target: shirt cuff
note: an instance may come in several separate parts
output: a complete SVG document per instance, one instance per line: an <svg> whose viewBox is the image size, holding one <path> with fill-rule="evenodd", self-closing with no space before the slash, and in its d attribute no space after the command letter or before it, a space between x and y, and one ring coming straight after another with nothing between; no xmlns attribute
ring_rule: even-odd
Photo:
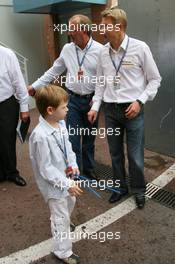
<svg viewBox="0 0 175 264"><path fill-rule="evenodd" d="M31 86L36 90L37 89L43 86L42 85L38 80L34 82L34 84L33 82Z"/></svg>
<svg viewBox="0 0 175 264"><path fill-rule="evenodd" d="M148 98L148 96L144 94L143 94L137 99L143 103L141 104L145 104L147 102Z"/></svg>
<svg viewBox="0 0 175 264"><path fill-rule="evenodd" d="M72 168L78 168L78 166L76 162L72 162L71 165Z"/></svg>
<svg viewBox="0 0 175 264"><path fill-rule="evenodd" d="M29 107L28 104L21 104L20 107L20 112L28 112L29 111Z"/></svg>
<svg viewBox="0 0 175 264"><path fill-rule="evenodd" d="M94 102L91 108L91 110L93 110L97 112L99 111L101 104L101 102Z"/></svg>

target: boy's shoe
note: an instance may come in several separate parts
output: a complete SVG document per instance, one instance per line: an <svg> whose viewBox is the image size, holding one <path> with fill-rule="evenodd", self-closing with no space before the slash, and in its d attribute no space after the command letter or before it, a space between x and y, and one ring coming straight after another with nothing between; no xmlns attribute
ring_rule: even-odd
<svg viewBox="0 0 175 264"><path fill-rule="evenodd" d="M74 232L76 228L75 224L72 222L70 222L70 232Z"/></svg>
<svg viewBox="0 0 175 264"><path fill-rule="evenodd" d="M78 255L74 254L71 255L71 256L67 258L61 259L64 263L71 264L78 264L80 259Z"/></svg>

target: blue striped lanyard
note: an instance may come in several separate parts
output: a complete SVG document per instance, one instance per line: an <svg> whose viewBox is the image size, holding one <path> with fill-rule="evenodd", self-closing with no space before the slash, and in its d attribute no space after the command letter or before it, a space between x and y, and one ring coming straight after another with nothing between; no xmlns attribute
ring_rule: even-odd
<svg viewBox="0 0 175 264"><path fill-rule="evenodd" d="M91 42L88 47L87 46L85 52L81 61L80 60L78 52L78 48L79 47L75 46L77 58L78 63L79 67L79 70L81 70L81 68L85 59L86 55L88 51L91 47L93 42L93 38L91 41Z"/></svg>
<svg viewBox="0 0 175 264"><path fill-rule="evenodd" d="M116 74L117 76L122 64L127 52L129 44L129 36L128 38L126 48L123 54L119 64L118 67L117 69L117 67L114 60L113 60L111 52L111 50L109 47L109 54L114 67L116 71Z"/></svg>
<svg viewBox="0 0 175 264"><path fill-rule="evenodd" d="M62 136L62 143L64 144L61 145L56 135L54 134L58 132L54 131L52 134L55 140L63 155L64 159L66 163L67 168L69 166L68 161L68 157L66 147L65 138L63 134L61 132Z"/></svg>

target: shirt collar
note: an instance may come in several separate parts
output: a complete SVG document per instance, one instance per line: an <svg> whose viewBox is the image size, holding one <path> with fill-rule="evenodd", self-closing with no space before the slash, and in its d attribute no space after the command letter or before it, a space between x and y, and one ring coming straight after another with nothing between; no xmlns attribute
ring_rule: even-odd
<svg viewBox="0 0 175 264"><path fill-rule="evenodd" d="M128 36L126 33L125 36L119 48L118 47L118 51L114 50L109 43L110 47L110 49L115 53L117 53L121 51L121 49L125 50L126 51L127 44L128 40Z"/></svg>
<svg viewBox="0 0 175 264"><path fill-rule="evenodd" d="M92 41L92 37L91 36L87 44L83 50L77 45L75 45L76 47L82 51L86 51L89 47L90 46Z"/></svg>
<svg viewBox="0 0 175 264"><path fill-rule="evenodd" d="M53 127L40 115L39 120L39 122L42 126L47 134L48 135L50 135L54 133L54 132L58 132L59 130Z"/></svg>

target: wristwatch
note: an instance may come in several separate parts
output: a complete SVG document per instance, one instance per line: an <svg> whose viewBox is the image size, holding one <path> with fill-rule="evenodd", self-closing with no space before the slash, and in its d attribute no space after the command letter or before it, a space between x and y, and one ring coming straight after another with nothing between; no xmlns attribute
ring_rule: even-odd
<svg viewBox="0 0 175 264"><path fill-rule="evenodd" d="M139 99L136 100L139 104L141 108L143 105L143 104Z"/></svg>

